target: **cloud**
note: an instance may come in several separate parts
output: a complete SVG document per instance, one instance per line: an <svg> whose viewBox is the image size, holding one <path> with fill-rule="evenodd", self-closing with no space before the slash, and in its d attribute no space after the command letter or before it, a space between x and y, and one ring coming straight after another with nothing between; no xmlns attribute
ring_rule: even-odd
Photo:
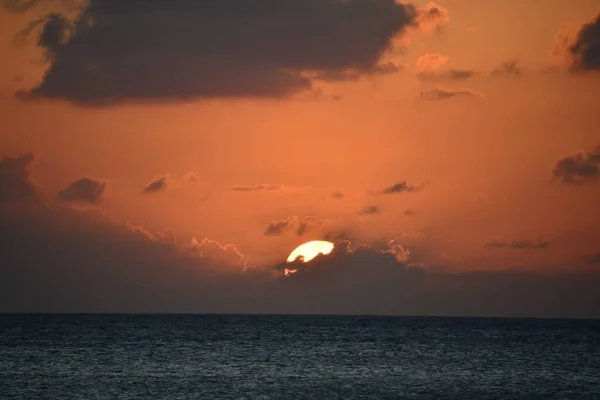
<svg viewBox="0 0 600 400"><path fill-rule="evenodd" d="M301 236L323 223L324 222L314 217L309 216L301 218L296 216L292 216L284 220L272 222L270 223L264 233L265 236L280 236L289 232L294 232L297 236Z"/></svg>
<svg viewBox="0 0 600 400"><path fill-rule="evenodd" d="M417 77L423 81L464 80L474 76L478 73L472 70L444 69L444 68L449 62L451 58L438 53L431 54L425 54L419 57L415 65L417 72Z"/></svg>
<svg viewBox="0 0 600 400"><path fill-rule="evenodd" d="M381 212L381 210L379 206L377 205L370 205L372 206L367 206L358 212L359 215L371 215L376 214Z"/></svg>
<svg viewBox="0 0 600 400"><path fill-rule="evenodd" d="M491 72L490 76L495 77L517 77L522 75L523 68L519 66L519 61L515 59L511 59L513 60L508 60L502 63L499 67L495 69Z"/></svg>
<svg viewBox="0 0 600 400"><path fill-rule="evenodd" d="M369 245L356 245L342 239L344 235L331 235L336 244L331 255L317 257L308 263L283 263L263 268L253 267L238 247L212 240L180 239L171 231L153 231L121 220L97 208L81 210L42 196L15 196L18 206L4 202L0 207L0 312L241 313L260 313L430 315L444 315L554 317L600 317L600 271L567 269L561 272L508 269L500 271L476 271L460 273L439 272L425 264L413 251L394 241L383 241ZM30 161L23 161L13 171L37 193L23 172ZM13 181L5 178L3 161L0 194L15 186ZM282 276L286 267L298 271L287 277Z"/></svg>
<svg viewBox="0 0 600 400"><path fill-rule="evenodd" d="M85 105L111 104L129 101L177 101L201 98L284 98L312 88L312 82L304 73L313 72L335 75L351 69L365 75L389 71L379 66L379 59L394 38L404 33L406 28L438 26L447 18L447 11L431 4L419 11L412 4L401 4L392 0L263 0L258 5L252 0L214 2L181 0L124 3L120 0L89 0L86 8L73 21L60 14L49 14L31 32L40 31L36 42L45 52L50 65L41 83L20 97L58 98Z"/></svg>
<svg viewBox="0 0 600 400"><path fill-rule="evenodd" d="M419 73L423 73L432 72L437 70L449 62L449 57L443 55L439 53L435 53L433 54L425 54L419 57L416 62L415 67Z"/></svg>
<svg viewBox="0 0 600 400"><path fill-rule="evenodd" d="M434 88L421 92L418 98L422 100L433 101L441 100L445 100L453 98L461 97L482 98L483 96L479 93L470 89L450 89L439 86Z"/></svg>
<svg viewBox="0 0 600 400"><path fill-rule="evenodd" d="M414 216L415 214L414 210L409 209L405 209L403 212L404 215L409 216Z"/></svg>
<svg viewBox="0 0 600 400"><path fill-rule="evenodd" d="M383 189L378 193L383 194L393 194L407 192L412 192L417 191L422 189L422 185L421 187L417 187L409 185L408 185L406 181L398 183L397 183Z"/></svg>
<svg viewBox="0 0 600 400"><path fill-rule="evenodd" d="M303 273L294 276L294 280L305 274L319 274L330 272L325 270L338 270L339 275L363 271L365 276L371 273L381 273L391 269L394 273L404 273L408 272L407 265L403 264L409 259L410 253L407 249L393 241L389 241L378 249L367 245L361 245L355 246L349 241L341 240L336 243L332 252L327 255L319 255L309 262L296 261L291 263L284 262L273 267L276 271L282 271L286 269Z"/></svg>
<svg viewBox="0 0 600 400"><path fill-rule="evenodd" d="M145 194L151 194L165 191L167 189L170 176L169 175L165 175L163 176L158 178L154 180L149 183L144 187L142 192Z"/></svg>
<svg viewBox="0 0 600 400"><path fill-rule="evenodd" d="M29 181L29 166L34 158L33 154L29 153L20 155L16 157L4 157L0 164L0 202L17 201L34 197L37 193L34 187Z"/></svg>
<svg viewBox="0 0 600 400"><path fill-rule="evenodd" d="M240 191L244 192L251 191L272 191L279 190L283 188L283 185L265 184L257 184L259 185L239 186L232 187L228 190L235 191Z"/></svg>
<svg viewBox="0 0 600 400"><path fill-rule="evenodd" d="M507 241L503 239L492 239L484 243L484 248L493 249L491 248L502 249L544 249L549 248L552 242L548 240L539 239L537 240L517 240Z"/></svg>
<svg viewBox="0 0 600 400"><path fill-rule="evenodd" d="M560 159L555 166L553 172L554 176L552 180L560 180L565 184L573 184L578 185L586 183L597 183L600 173L598 166L600 165L600 146L595 148L595 149L588 153L580 153Z"/></svg>
<svg viewBox="0 0 600 400"><path fill-rule="evenodd" d="M309 75L311 79L315 80L335 82L336 81L356 81L362 78L370 78L389 75L397 73L401 71L405 68L404 66L390 61L385 63L378 64L372 67L370 71L366 72L354 69L324 71Z"/></svg>
<svg viewBox="0 0 600 400"><path fill-rule="evenodd" d="M83 178L74 182L68 187L60 191L57 196L58 199L69 202L79 202L98 203L106 188L106 183L95 181L88 178Z"/></svg>
<svg viewBox="0 0 600 400"><path fill-rule="evenodd" d="M336 191L331 194L331 196L332 198L337 199L341 199L345 197L345 194L339 191Z"/></svg>
<svg viewBox="0 0 600 400"><path fill-rule="evenodd" d="M418 25L421 30L426 31L438 30L444 25L449 22L449 15L448 10L432 2L431 2L421 9L417 10L417 21Z"/></svg>
<svg viewBox="0 0 600 400"><path fill-rule="evenodd" d="M600 69L600 13L593 20L581 26L581 28L577 34L573 43L571 43L568 49L572 58L572 68L578 70L593 70Z"/></svg>
<svg viewBox="0 0 600 400"><path fill-rule="evenodd" d="M593 254L584 255L583 258L586 262L593 264L600 264L600 252Z"/></svg>

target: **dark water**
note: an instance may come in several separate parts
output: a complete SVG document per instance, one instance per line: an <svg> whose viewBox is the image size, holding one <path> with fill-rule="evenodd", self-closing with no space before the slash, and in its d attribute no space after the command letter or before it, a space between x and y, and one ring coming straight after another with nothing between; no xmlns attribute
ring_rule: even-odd
<svg viewBox="0 0 600 400"><path fill-rule="evenodd" d="M253 316L80 316L0 315L0 399L372 399L600 399L600 321L437 318Z"/></svg>

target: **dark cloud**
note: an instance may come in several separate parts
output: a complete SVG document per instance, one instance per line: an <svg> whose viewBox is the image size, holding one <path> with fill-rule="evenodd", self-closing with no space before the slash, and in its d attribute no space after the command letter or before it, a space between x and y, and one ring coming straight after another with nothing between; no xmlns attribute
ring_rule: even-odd
<svg viewBox="0 0 600 400"><path fill-rule="evenodd" d="M580 70L591 70L600 69L600 13L595 19L590 22L583 25L579 31L574 41L568 49L572 57L572 68Z"/></svg>
<svg viewBox="0 0 600 400"><path fill-rule="evenodd" d="M412 192L417 191L421 189L421 187L417 187L409 185L408 185L406 181L404 181L385 188L380 191L379 193L384 194L393 194L407 192Z"/></svg>
<svg viewBox="0 0 600 400"><path fill-rule="evenodd" d="M548 240L539 239L537 240L517 240L507 241L503 239L492 239L484 243L484 248L499 248L522 249L544 249L549 248L552 242Z"/></svg>
<svg viewBox="0 0 600 400"><path fill-rule="evenodd" d="M472 90L468 89L451 89L440 87L439 86L434 88L420 92L419 99L428 101L445 100L458 97L469 97L480 98L483 96L481 94Z"/></svg>
<svg viewBox="0 0 600 400"><path fill-rule="evenodd" d="M96 203L100 201L100 199L106 188L106 183L95 181L88 178L83 178L74 182L68 187L59 192L57 196L58 199L69 202L81 202Z"/></svg>
<svg viewBox="0 0 600 400"><path fill-rule="evenodd" d="M323 222L314 217L308 216L302 218L295 216L279 221L271 222L263 234L266 236L279 236L289 232L294 232L297 236L301 236L308 232L317 226L322 224Z"/></svg>
<svg viewBox="0 0 600 400"><path fill-rule="evenodd" d="M145 186L143 190L143 193L147 194L151 194L161 192L166 190L168 186L169 177L170 176L166 175L152 181Z"/></svg>
<svg viewBox="0 0 600 400"><path fill-rule="evenodd" d="M336 191L331 194L331 196L332 198L337 199L341 199L345 197L345 194L339 191Z"/></svg>
<svg viewBox="0 0 600 400"><path fill-rule="evenodd" d="M492 77L516 77L521 76L523 69L519 65L519 61L515 59L511 60L508 60L504 62L497 68L492 71L491 74Z"/></svg>
<svg viewBox="0 0 600 400"><path fill-rule="evenodd" d="M370 215L380 213L381 211L380 207L377 205L370 205L372 206L367 206L358 212L358 214L363 215Z"/></svg>
<svg viewBox="0 0 600 400"><path fill-rule="evenodd" d="M236 186L229 189L229 190L234 191L270 191L279 190L283 188L283 185L263 184L257 184L259 185L240 186Z"/></svg>
<svg viewBox="0 0 600 400"><path fill-rule="evenodd" d="M36 196L36 191L34 187L29 181L29 172L28 167L34 158L33 154L23 154L17 157L10 157L6 156L0 163L0 202L18 201Z"/></svg>
<svg viewBox="0 0 600 400"><path fill-rule="evenodd" d="M553 171L554 176L553 180L560 180L566 184L597 183L600 175L599 167L600 163L600 145L592 151L588 153L580 153L560 159L557 163Z"/></svg>
<svg viewBox="0 0 600 400"><path fill-rule="evenodd" d="M193 1L187 0L125 2L121 0L89 0L87 8L73 21L57 14L48 15L41 23L38 45L46 52L50 65L41 83L22 96L29 97L63 98L76 103L92 105L142 100L166 100L177 101L196 98L235 97L281 98L312 88L311 82L304 72L311 71L332 76L343 76L343 71L355 71L363 76L392 72L392 65L378 65L379 57L390 46L392 38L404 32L407 27L435 24L447 17L440 8L432 7L419 11L411 4L400 4L392 0L254 0Z"/></svg>

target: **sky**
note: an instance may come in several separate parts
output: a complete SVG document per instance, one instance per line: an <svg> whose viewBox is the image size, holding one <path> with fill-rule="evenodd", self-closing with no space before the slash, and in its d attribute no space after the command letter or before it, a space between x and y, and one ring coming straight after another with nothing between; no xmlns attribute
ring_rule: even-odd
<svg viewBox="0 0 600 400"><path fill-rule="evenodd" d="M600 318L600 122L600 0L521 0L493 1L279 0L122 2L115 0L3 0L0 16L0 268L0 312L122 312L442 315ZM335 250L308 262L285 263L294 248L310 240L330 240Z"/></svg>

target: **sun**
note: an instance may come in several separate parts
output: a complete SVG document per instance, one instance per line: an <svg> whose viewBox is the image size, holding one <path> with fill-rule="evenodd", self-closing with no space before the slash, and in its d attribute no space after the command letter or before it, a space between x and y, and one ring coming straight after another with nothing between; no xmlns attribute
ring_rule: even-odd
<svg viewBox="0 0 600 400"><path fill-rule="evenodd" d="M330 254L334 247L334 244L332 242L316 240L314 241L307 242L299 246L291 253L287 259L288 263L294 261L301 256L303 262L307 262L315 258L319 254L323 254L325 255Z"/></svg>

